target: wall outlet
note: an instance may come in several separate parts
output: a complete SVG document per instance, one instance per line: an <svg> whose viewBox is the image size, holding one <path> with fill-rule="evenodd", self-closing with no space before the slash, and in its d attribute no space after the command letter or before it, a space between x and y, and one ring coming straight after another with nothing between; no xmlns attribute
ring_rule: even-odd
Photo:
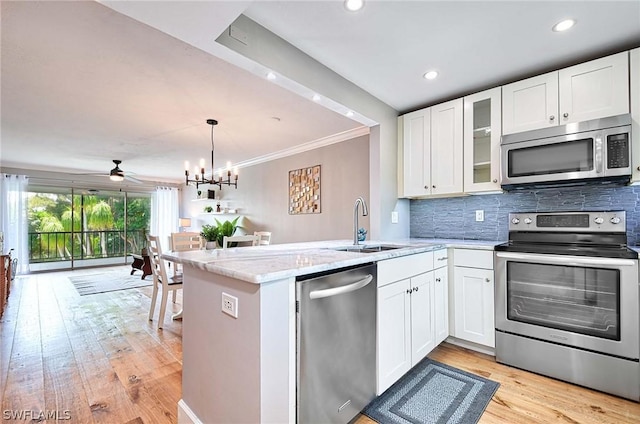
<svg viewBox="0 0 640 424"><path fill-rule="evenodd" d="M475 213L475 218L476 222L483 222L484 220L484 210L476 210Z"/></svg>
<svg viewBox="0 0 640 424"><path fill-rule="evenodd" d="M223 312L235 318L238 318L238 298L223 292L222 295L222 312Z"/></svg>
<svg viewBox="0 0 640 424"><path fill-rule="evenodd" d="M391 223L393 224L397 224L399 220L399 215L397 211L392 211L391 214Z"/></svg>

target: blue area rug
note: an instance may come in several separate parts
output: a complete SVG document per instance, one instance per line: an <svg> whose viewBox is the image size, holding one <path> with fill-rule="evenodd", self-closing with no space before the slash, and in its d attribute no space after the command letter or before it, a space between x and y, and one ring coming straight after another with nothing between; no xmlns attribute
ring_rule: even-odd
<svg viewBox="0 0 640 424"><path fill-rule="evenodd" d="M425 358L398 381L373 401L361 412L381 424L406 424L457 423L462 424L477 423L495 392L500 387L498 383L449 366L429 359Z"/></svg>

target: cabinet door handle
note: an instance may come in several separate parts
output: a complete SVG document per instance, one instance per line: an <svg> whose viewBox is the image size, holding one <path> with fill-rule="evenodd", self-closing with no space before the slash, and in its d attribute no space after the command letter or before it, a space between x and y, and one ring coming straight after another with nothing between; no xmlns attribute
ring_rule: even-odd
<svg viewBox="0 0 640 424"><path fill-rule="evenodd" d="M432 185L432 188L434 189L437 187L434 185Z"/></svg>
<svg viewBox="0 0 640 424"><path fill-rule="evenodd" d="M638 165L637 170L640 171L640 166L639 167Z"/></svg>
<svg viewBox="0 0 640 424"><path fill-rule="evenodd" d="M485 282L490 282L491 280L489 278L485 278Z"/></svg>
<svg viewBox="0 0 640 424"><path fill-rule="evenodd" d="M428 185L425 185L424 188L428 190L429 189Z"/></svg>
<svg viewBox="0 0 640 424"><path fill-rule="evenodd" d="M493 183L497 183L499 181L497 179L493 179Z"/></svg>
<svg viewBox="0 0 640 424"><path fill-rule="evenodd" d="M436 259L438 260L436 261L440 261L447 260L447 257L441 257Z"/></svg>
<svg viewBox="0 0 640 424"><path fill-rule="evenodd" d="M555 120L555 116L553 115L552 114L549 118L550 121L554 121Z"/></svg>
<svg viewBox="0 0 640 424"><path fill-rule="evenodd" d="M415 287L414 290L415 291L417 292L419 288L420 287Z"/></svg>
<svg viewBox="0 0 640 424"><path fill-rule="evenodd" d="M414 289L407 289L406 292L407 294L411 294L413 290Z"/></svg>
<svg viewBox="0 0 640 424"><path fill-rule="evenodd" d="M441 282L441 278L436 278L436 282Z"/></svg>
<svg viewBox="0 0 640 424"><path fill-rule="evenodd" d="M565 112L563 115L564 118L568 118L569 114Z"/></svg>

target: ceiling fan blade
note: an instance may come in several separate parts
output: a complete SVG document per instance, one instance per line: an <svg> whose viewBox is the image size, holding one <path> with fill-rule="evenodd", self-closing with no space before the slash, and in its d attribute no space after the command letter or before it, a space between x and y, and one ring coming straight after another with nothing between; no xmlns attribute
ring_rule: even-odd
<svg viewBox="0 0 640 424"><path fill-rule="evenodd" d="M142 184L144 183L143 181L129 175L124 174L124 179L130 182L138 184Z"/></svg>

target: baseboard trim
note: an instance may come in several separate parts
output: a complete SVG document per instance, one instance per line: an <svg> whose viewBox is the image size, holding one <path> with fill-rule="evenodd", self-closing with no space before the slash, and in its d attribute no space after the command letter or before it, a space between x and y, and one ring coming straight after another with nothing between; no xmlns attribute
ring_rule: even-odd
<svg viewBox="0 0 640 424"><path fill-rule="evenodd" d="M183 399L180 399L178 403L178 424L204 424L198 418L194 412L190 409Z"/></svg>
<svg viewBox="0 0 640 424"><path fill-rule="evenodd" d="M458 346L489 355L495 357L495 349L488 346L486 346L453 337L454 336L448 336L445 342Z"/></svg>

